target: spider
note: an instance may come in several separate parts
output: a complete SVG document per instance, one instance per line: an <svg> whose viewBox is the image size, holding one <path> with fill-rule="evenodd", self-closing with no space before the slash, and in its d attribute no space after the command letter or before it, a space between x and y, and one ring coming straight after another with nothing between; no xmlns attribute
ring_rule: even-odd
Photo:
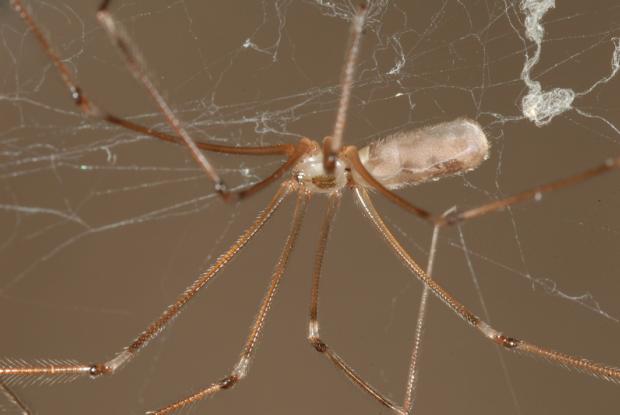
<svg viewBox="0 0 620 415"><path fill-rule="evenodd" d="M65 83L75 103L85 114L154 138L186 146L196 162L213 183L215 190L224 201L243 200L282 178L282 183L272 200L259 216L231 247L130 344L111 359L94 363L48 364L4 364L0 370L0 376L10 380L23 377L81 377L97 377L113 375L154 339L197 293L263 228L285 199L296 193L296 204L290 231L272 277L267 294L261 305L240 358L230 373L194 394L177 400L151 413L163 414L170 413L202 399L233 387L247 375L261 331L299 233L308 200L314 195L325 195L328 200L313 270L311 304L308 337L310 344L355 384L381 404L398 413L410 413L412 406L412 391L416 376L416 353L412 354L405 401L398 405L372 386L353 370L320 335L318 301L322 262L333 219L344 191L352 190L364 212L394 252L416 277L454 313L483 336L506 350L532 355L615 382L620 382L620 373L618 369L561 353L503 334L467 309L459 300L431 278L405 250L376 210L367 190L374 190L398 206L436 227L444 227L475 218L511 205L533 199L544 193L581 182L620 167L620 158L615 158L584 172L478 207L445 215L435 215L407 201L392 190L473 169L487 157L488 145L484 132L476 122L463 118L409 132L400 133L372 143L361 149L343 144L344 129L366 10L363 6L353 19L350 42L346 54L341 87L342 91L333 133L321 143L304 138L296 144L254 147L235 147L195 141L191 138L147 75L141 57L126 34L109 11L110 0L101 4L97 16L113 43L118 46L131 72L146 89L176 134L168 134L142 126L109 113L96 105L78 86L69 70L58 57L20 0L11 0L12 4L35 35ZM229 190L202 150L240 155L278 155L286 157L286 161L271 175L249 188L238 191Z"/></svg>

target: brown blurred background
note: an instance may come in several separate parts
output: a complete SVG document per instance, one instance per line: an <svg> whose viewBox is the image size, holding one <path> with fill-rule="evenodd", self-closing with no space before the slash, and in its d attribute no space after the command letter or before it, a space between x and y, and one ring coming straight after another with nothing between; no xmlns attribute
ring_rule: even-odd
<svg viewBox="0 0 620 415"><path fill-rule="evenodd" d="M1 3L0 67L0 357L73 358L87 362L108 359L123 348L247 227L273 194L275 186L239 206L222 204L184 149L81 117L42 51L6 2ZM524 40L524 14L510 1L396 1L371 7L345 141L360 146L396 131L466 116L480 121L492 142L491 158L478 170L466 175L401 191L402 196L438 213L452 206L471 207L584 169L620 152L619 78L614 78L575 100L575 108L540 129L521 116L520 101L526 90L520 77L526 53L534 54L534 45ZM194 137L241 145L294 142L303 136L320 139L331 132L338 98L338 83L352 6L347 2L279 1L245 2L184 0L178 1L112 2L112 9L140 48L158 85ZM441 233L434 275L480 316L483 297L494 325L509 334L620 367L620 266L619 177L617 173L469 223ZM292 210L290 201L247 249L195 300L167 331L115 377L50 386L15 387L36 414L139 414L184 396L226 375L236 360L282 244ZM396 259L347 195L339 213L327 256L320 312L324 339L381 391L401 402L421 287ZM524 357L503 353L505 371L496 350L433 299L430 304L416 414L614 414L620 405L620 387ZM303 232L269 319L248 378L235 389L197 405L185 413L236 414L389 413L354 386L306 343L311 267L324 200L316 196L310 207ZM39 23L89 96L110 111L148 125L168 129L139 85L132 79L94 19L97 1L63 0L59 2L29 2ZM620 9L615 0L562 1L544 17L545 32L541 60L531 75L546 89L562 87L582 92L610 74L614 38L620 35ZM376 196L381 211L413 256L425 264L432 229ZM218 156L210 157L231 185L244 186L265 176L278 165L278 159Z"/></svg>

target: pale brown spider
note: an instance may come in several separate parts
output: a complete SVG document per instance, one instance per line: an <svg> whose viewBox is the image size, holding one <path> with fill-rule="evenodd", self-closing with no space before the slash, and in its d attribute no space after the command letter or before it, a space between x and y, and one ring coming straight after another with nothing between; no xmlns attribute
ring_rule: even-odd
<svg viewBox="0 0 620 415"><path fill-rule="evenodd" d="M488 145L484 132L475 121L460 119L394 135L374 142L359 150L354 146L343 146L343 134L366 10L362 7L353 19L350 45L347 51L342 79L342 93L333 133L321 143L305 138L297 143L258 147L235 147L195 141L191 138L147 75L141 57L126 34L108 10L109 1L104 1L96 15L113 43L118 46L132 74L143 84L176 134L172 135L151 129L108 113L100 108L80 90L69 70L58 57L20 0L11 0L12 4L35 35L61 76L76 104L85 114L152 137L186 146L198 164L214 184L216 192L225 200L243 199L259 191L288 174L270 203L232 246L129 345L109 360L85 364L31 364L20 362L0 366L0 378L7 381L27 377L96 377L111 375L124 366L168 325L191 299L258 233L290 193L297 193L297 201L290 231L272 277L267 294L263 300L238 362L228 375L197 392L150 413L165 414L232 387L246 375L268 312L300 230L307 202L313 194L325 194L329 200L320 234L314 267L308 339L312 346L329 360L354 383L383 405L400 414L411 413L413 385L416 379L417 351L413 350L404 403L398 405L386 397L358 375L319 335L318 303L321 268L331 225L343 191L351 188L371 222L400 259L424 284L427 289L480 334L505 349L534 356L614 382L620 382L620 369L541 347L503 334L475 315L426 273L405 250L384 222L372 203L367 189L375 190L402 208L438 227L447 226L535 198L541 194L589 179L620 167L620 157L610 159L601 165L567 178L540 186L478 207L445 215L435 215L410 203L391 190L474 169L488 156ZM255 155L282 155L287 159L273 174L251 187L238 192L230 191L201 150L232 154Z"/></svg>

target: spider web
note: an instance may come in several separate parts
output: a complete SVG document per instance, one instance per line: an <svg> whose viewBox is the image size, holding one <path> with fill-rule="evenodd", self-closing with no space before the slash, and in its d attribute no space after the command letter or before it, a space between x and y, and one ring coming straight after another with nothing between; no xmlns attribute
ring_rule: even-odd
<svg viewBox="0 0 620 415"><path fill-rule="evenodd" d="M121 349L247 226L273 193L268 190L241 205L224 205L184 149L86 118L74 107L54 69L6 1L0 4L0 313L1 357L100 360ZM620 9L616 1L415 1L372 1L344 141L360 146L395 132L460 117L474 118L484 127L492 146L491 158L473 173L403 191L404 196L432 212L475 206L589 168L619 153ZM156 81L193 138L237 145L293 143L305 136L319 140L331 132L338 102L338 81L353 2L295 1L230 2L189 0L112 3L112 9L141 50ZM617 173L442 231L434 274L459 299L504 331L540 344L618 366L620 270ZM288 226L290 205L258 239L162 337L116 377L98 381L16 389L36 412L54 413L141 413L223 377L233 365ZM380 240L348 197L344 202L328 252L321 306L323 334L374 385L400 401L420 289ZM601 413L620 403L617 387L520 357L506 356L502 364L491 347L436 303L431 302L419 391L418 413ZM382 408L354 388L304 343L311 263L322 203L316 198L248 379L237 390L194 408L219 413L294 413L379 412ZM164 131L170 131L94 20L95 3L30 1L35 17L88 96L113 113ZM231 187L247 187L277 168L279 159L209 155ZM432 229L375 196L380 210L416 259L425 262Z"/></svg>

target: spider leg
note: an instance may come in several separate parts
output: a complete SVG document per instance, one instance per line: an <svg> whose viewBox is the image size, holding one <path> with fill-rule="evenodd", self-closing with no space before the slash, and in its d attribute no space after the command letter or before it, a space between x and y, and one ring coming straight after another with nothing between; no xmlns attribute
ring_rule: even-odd
<svg viewBox="0 0 620 415"><path fill-rule="evenodd" d="M96 17L112 42L118 49L125 60L126 65L136 80L142 84L156 104L166 121L180 138L189 150L194 159L215 185L215 190L225 199L229 198L228 191L225 184L215 169L199 149L158 89L147 72L146 65L142 56L122 26L108 10L110 0L103 0L97 12Z"/></svg>
<svg viewBox="0 0 620 415"><path fill-rule="evenodd" d="M264 179L246 188L239 190L229 190L229 195L234 196L238 199L244 199L254 194L263 189L281 177L286 172L292 168L295 164L310 148L312 144L310 140L306 138L302 138L296 145L292 144L282 144L270 146L258 147L241 147L227 146L197 141L195 145L204 150L230 154L253 155L287 155L287 160L270 175ZM182 144L181 139L177 136L171 135L136 124L132 122L108 115L109 119L115 119L114 123L143 134L152 136L168 142Z"/></svg>
<svg viewBox="0 0 620 415"><path fill-rule="evenodd" d="M178 135L168 134L119 117L102 109L89 99L76 82L68 67L64 64L57 53L39 28L31 14L23 4L21 0L11 0L12 6L24 21L58 72L63 82L69 90L73 101L85 115L102 120L121 127L165 141L185 145L190 149L192 155L211 180L215 183L217 192L225 199L230 193L225 187L216 172L205 157L198 149L214 152L247 155L286 155L290 158L263 184L256 183L255 187L262 188L276 179L292 164L291 160L298 151L298 146L286 143L268 146L229 146L193 140L187 133L146 74L145 67L139 54L125 33L115 22L107 10L108 0L101 5L98 17L111 39L121 50L133 75L144 85L163 113L167 121ZM244 189L241 193L252 194L256 191L251 189Z"/></svg>
<svg viewBox="0 0 620 415"><path fill-rule="evenodd" d="M257 345L257 341L262 331L273 300L286 268L290 253L294 248L303 220L307 204L311 194L306 190L302 188L299 192L290 231L272 275L268 290L262 301L253 325L239 359L234 368L228 376L189 396L157 410L148 412L148 414L161 415L168 414L223 390L229 389L246 376Z"/></svg>
<svg viewBox="0 0 620 415"><path fill-rule="evenodd" d="M530 356L542 358L566 368L578 371L615 383L620 383L620 368L609 366L580 357L574 356L538 346L525 341L507 336L494 328L474 314L433 279L429 277L398 241L386 225L375 208L366 190L358 185L355 189L356 195L364 211L375 227L408 269L439 299L445 304L458 316L477 329L481 335L508 350L522 353Z"/></svg>
<svg viewBox="0 0 620 415"><path fill-rule="evenodd" d="M412 350L404 402L401 408L367 382L339 355L322 340L319 333L318 307L320 280L323 260L333 220L340 203L341 197L340 193L332 193L329 198L327 210L322 224L319 242L315 257L313 273L308 340L315 349L327 358L355 384L384 406L399 414L409 414L413 406L413 395L419 370L418 364L421 352L421 338L425 322L427 307L428 289L424 290L420 305L416 327L414 344ZM428 271L430 275L434 255L436 251L436 244L439 227L435 227L429 259Z"/></svg>
<svg viewBox="0 0 620 415"><path fill-rule="evenodd" d="M428 299L430 292L428 287L424 286L420 301L416 323L414 339L410 360L409 372L405 392L405 397L403 405L403 411L407 414L411 414L415 403L415 392L419 377L420 365L420 359L422 351L422 338L426 325L426 318L428 311ZM440 227L436 225L433 231L426 272L431 277L432 271L437 250L437 244Z"/></svg>
<svg viewBox="0 0 620 415"><path fill-rule="evenodd" d="M359 158L358 151L355 146L348 146L343 151L343 156L347 158L356 173L360 175L366 184L374 188L395 204L419 217L439 226L447 226L484 215L518 203L540 198L542 194L581 183L620 168L620 156L609 159L599 165L571 176L548 183L519 193L515 195L460 212L456 211L447 215L433 216L427 211L417 207L384 186L373 177L366 169Z"/></svg>
<svg viewBox="0 0 620 415"><path fill-rule="evenodd" d="M567 187L572 186L620 168L620 156L606 160L602 164L568 177L544 184L508 197L501 199L459 212L457 211L444 217L434 218L435 222L442 226L450 225L470 219L479 217L491 212L503 209L514 204L520 203L534 199L539 199L544 193Z"/></svg>
<svg viewBox="0 0 620 415"><path fill-rule="evenodd" d="M209 151L230 154L253 155L287 155L287 160L270 175L264 179L246 188L239 190L228 190L229 196L233 196L237 199L244 199L258 192L277 180L286 172L292 168L295 164L310 148L310 140L306 138L302 138L296 145L289 143L270 146L258 147L241 147L227 146L197 141L196 145L201 149ZM106 119L107 120L131 130L169 142L182 144L181 138L139 125L132 122L108 115Z"/></svg>
<svg viewBox="0 0 620 415"><path fill-rule="evenodd" d="M329 141L329 145L325 147L323 164L327 172L332 172L335 165L336 155L340 150L342 146L342 141L351 94L355 72L356 64L361 44L361 37L367 12L367 6L362 4L352 19L347 50L345 56L345 64L342 71L340 87L341 91L339 104L333 133Z"/></svg>
<svg viewBox="0 0 620 415"><path fill-rule="evenodd" d="M32 413L28 407L25 404L9 386L4 383L0 382L0 393L5 396L10 403L20 410L22 415L31 415ZM0 412L2 412L1 409L0 407Z"/></svg>
<svg viewBox="0 0 620 415"><path fill-rule="evenodd" d="M295 149L295 145L287 143L265 146L230 146L195 140L196 146L201 149L208 151L228 154L249 155L263 156L264 155L289 155L293 153ZM106 121L124 128L168 142L179 144L183 144L182 138L176 135L168 134L158 130L144 126L108 113L105 113L101 118Z"/></svg>
<svg viewBox="0 0 620 415"><path fill-rule="evenodd" d="M215 185L215 189L223 198L227 196L226 186L216 171L185 130L173 112L146 73L142 59L124 31L117 24L111 15L106 9L109 1L104 1L97 14L98 19L112 40L123 53L128 67L136 79L141 82L156 103L168 123L183 141L196 161ZM29 27L58 71L64 83L68 87L75 102L86 114L106 120L110 118L92 102L87 99L74 81L70 72L60 59L36 24L32 16L23 6L21 0L11 0L12 5Z"/></svg>
<svg viewBox="0 0 620 415"><path fill-rule="evenodd" d="M321 338L319 332L318 310L319 288L322 264L327 243L333 220L341 199L341 193L335 192L330 195L327 208L321 228L319 243L315 256L313 271L308 339L311 345L320 353L327 358L355 384L383 405L399 414L404 414L401 408L367 382L359 375L355 371L347 362L328 346Z"/></svg>
<svg viewBox="0 0 620 415"><path fill-rule="evenodd" d="M259 232L290 193L298 187L297 183L290 180L283 183L266 208L262 211L254 222L245 230L231 247L225 252L184 291L177 299L128 346L109 360L104 362L91 364L82 364L72 361L43 360L32 363L10 359L0 359L0 381L17 382L27 379L59 381L68 381L84 375L95 377L101 375L112 375L120 368L125 365L153 339L165 329L170 321L177 316L182 310L215 275L242 250L253 237Z"/></svg>

